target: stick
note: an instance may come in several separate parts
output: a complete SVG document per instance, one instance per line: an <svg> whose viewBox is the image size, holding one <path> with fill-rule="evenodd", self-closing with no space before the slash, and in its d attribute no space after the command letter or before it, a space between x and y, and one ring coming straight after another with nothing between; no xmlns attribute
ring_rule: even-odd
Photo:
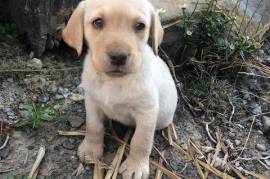
<svg viewBox="0 0 270 179"><path fill-rule="evenodd" d="M31 178L35 178L35 172L37 175L37 171L39 167L41 162L45 155L45 147L41 146L39 150L38 155L34 164L29 175L28 174L28 178L33 179Z"/></svg>
<svg viewBox="0 0 270 179"><path fill-rule="evenodd" d="M239 161L239 159L243 153L249 140L251 132L253 128L253 127L256 117L253 117L253 119L249 132L244 145L238 157L234 160L231 162L236 162L238 159Z"/></svg>
<svg viewBox="0 0 270 179"><path fill-rule="evenodd" d="M155 179L162 179L163 173L160 169L157 169L155 177ZM162 166L163 166L163 160L161 156L159 160L159 165ZM163 157L165 152L163 150L161 153Z"/></svg>
<svg viewBox="0 0 270 179"><path fill-rule="evenodd" d="M235 107L232 102L229 96L228 95L229 102L232 107L232 111L229 119L229 123L231 123L233 116L235 112Z"/></svg>
<svg viewBox="0 0 270 179"><path fill-rule="evenodd" d="M234 179L236 178L232 177L229 175L220 171L209 165L199 160L197 160L199 164L209 171L218 176L224 179Z"/></svg>
<svg viewBox="0 0 270 179"><path fill-rule="evenodd" d="M115 157L111 165L111 167L108 171L105 177L105 179L111 179L109 178L116 179L119 172L120 165L127 145L127 143L129 140L131 136L132 132L132 131L130 128L125 135L123 142L125 142L125 143L121 145L118 149ZM117 135L116 137L118 138Z"/></svg>
<svg viewBox="0 0 270 179"><path fill-rule="evenodd" d="M174 123L173 122L170 126L172 130L173 134L174 140L178 140L177 132L176 131Z"/></svg>
<svg viewBox="0 0 270 179"><path fill-rule="evenodd" d="M160 170L166 175L172 179L181 179L181 178L172 172L162 166L159 165L159 164L152 160L150 160L150 163L156 167Z"/></svg>
<svg viewBox="0 0 270 179"><path fill-rule="evenodd" d="M79 176L84 173L84 167L82 163L80 163L78 167L74 172L73 170L72 176Z"/></svg>
<svg viewBox="0 0 270 179"><path fill-rule="evenodd" d="M9 140L9 133L6 138L4 143L3 144L0 148L0 150L1 150L5 148Z"/></svg>
<svg viewBox="0 0 270 179"><path fill-rule="evenodd" d="M241 172L232 165L229 165L229 168L242 179L248 179L248 177L243 176Z"/></svg>
<svg viewBox="0 0 270 179"><path fill-rule="evenodd" d="M93 179L103 179L103 171L101 165L99 161L97 161L94 166L94 174Z"/></svg>

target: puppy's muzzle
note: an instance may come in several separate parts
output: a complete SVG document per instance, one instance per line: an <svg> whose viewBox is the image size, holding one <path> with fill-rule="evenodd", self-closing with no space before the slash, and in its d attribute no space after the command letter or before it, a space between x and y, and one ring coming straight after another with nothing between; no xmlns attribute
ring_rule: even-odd
<svg viewBox="0 0 270 179"><path fill-rule="evenodd" d="M115 49L111 50L107 52L111 65L116 66L120 66L118 67L122 66L126 65L126 64L128 60L130 55L128 51L124 49Z"/></svg>

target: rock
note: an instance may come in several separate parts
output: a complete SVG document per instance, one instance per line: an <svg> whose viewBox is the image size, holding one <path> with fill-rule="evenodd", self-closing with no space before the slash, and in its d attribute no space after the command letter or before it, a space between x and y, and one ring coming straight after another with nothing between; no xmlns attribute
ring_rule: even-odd
<svg viewBox="0 0 270 179"><path fill-rule="evenodd" d="M17 119L17 117L15 116L8 116L8 119L13 120Z"/></svg>
<svg viewBox="0 0 270 179"><path fill-rule="evenodd" d="M59 110L61 107L61 105L57 104L56 106L55 104L53 108L56 110Z"/></svg>
<svg viewBox="0 0 270 179"><path fill-rule="evenodd" d="M30 61L27 65L28 67L37 69L41 69L43 65L43 64L41 60L36 58L34 58L31 60Z"/></svg>
<svg viewBox="0 0 270 179"><path fill-rule="evenodd" d="M235 140L234 142L236 146L237 146L241 145L241 141L239 140Z"/></svg>
<svg viewBox="0 0 270 179"><path fill-rule="evenodd" d="M4 108L4 111L5 113L13 111L12 110L12 109L8 107L9 108Z"/></svg>
<svg viewBox="0 0 270 179"><path fill-rule="evenodd" d="M264 160L267 166L270 166L270 159L266 159L268 160Z"/></svg>
<svg viewBox="0 0 270 179"><path fill-rule="evenodd" d="M228 139L226 140L225 141L225 142L231 150L234 150L235 148L232 142Z"/></svg>
<svg viewBox="0 0 270 179"><path fill-rule="evenodd" d="M8 114L6 115L11 116L15 116L15 113L11 111L10 111L6 113Z"/></svg>
<svg viewBox="0 0 270 179"><path fill-rule="evenodd" d="M229 132L229 137L233 139L235 139L236 135L236 133L234 132Z"/></svg>
<svg viewBox="0 0 270 179"><path fill-rule="evenodd" d="M252 100L251 99L250 94L246 93L245 95L244 93L243 99L247 100L248 101Z"/></svg>
<svg viewBox="0 0 270 179"><path fill-rule="evenodd" d="M29 58L32 59L34 58L34 52L32 50L29 55Z"/></svg>
<svg viewBox="0 0 270 179"><path fill-rule="evenodd" d="M21 117L24 118L26 118L30 116L29 112L24 110L19 112Z"/></svg>
<svg viewBox="0 0 270 179"><path fill-rule="evenodd" d="M237 168L241 166L240 165L239 161L236 161L235 165Z"/></svg>
<svg viewBox="0 0 270 179"><path fill-rule="evenodd" d="M262 112L261 106L257 103L252 102L249 107L250 112L255 115L261 114Z"/></svg>
<svg viewBox="0 0 270 179"><path fill-rule="evenodd" d="M84 124L85 120L78 116L74 116L72 117L68 120L71 127L74 128L78 128L82 126Z"/></svg>
<svg viewBox="0 0 270 179"><path fill-rule="evenodd" d="M72 93L70 97L71 100L76 101L80 101L84 100L84 96L80 94L76 94Z"/></svg>
<svg viewBox="0 0 270 179"><path fill-rule="evenodd" d="M62 146L66 149L71 150L75 149L76 146L75 139L70 138L68 139L67 137L66 140L65 138L62 144Z"/></svg>
<svg viewBox="0 0 270 179"><path fill-rule="evenodd" d="M78 158L74 155L73 154L70 158L71 163L74 165L76 165L78 162Z"/></svg>
<svg viewBox="0 0 270 179"><path fill-rule="evenodd" d="M63 99L65 97L62 95L55 95L55 99L58 100Z"/></svg>
<svg viewBox="0 0 270 179"><path fill-rule="evenodd" d="M224 161L222 161L224 160L218 157L217 159L216 157L216 159L213 166L216 168L223 169L225 165Z"/></svg>
<svg viewBox="0 0 270 179"><path fill-rule="evenodd" d="M7 148L3 148L5 149L0 150L0 160L2 160L6 158L7 158L11 151Z"/></svg>
<svg viewBox="0 0 270 179"><path fill-rule="evenodd" d="M70 92L68 88L61 88L61 86L58 90L58 93L62 94L66 99L70 94Z"/></svg>
<svg viewBox="0 0 270 179"><path fill-rule="evenodd" d="M37 97L38 102L43 103L47 103L48 102L50 98L47 96L38 96L38 99Z"/></svg>
<svg viewBox="0 0 270 179"><path fill-rule="evenodd" d="M261 144L256 144L256 147L255 148L260 151L263 152L265 152L267 149L265 145Z"/></svg>
<svg viewBox="0 0 270 179"><path fill-rule="evenodd" d="M265 134L270 133L270 117L266 116L264 116L262 117L263 123L264 133L267 133Z"/></svg>

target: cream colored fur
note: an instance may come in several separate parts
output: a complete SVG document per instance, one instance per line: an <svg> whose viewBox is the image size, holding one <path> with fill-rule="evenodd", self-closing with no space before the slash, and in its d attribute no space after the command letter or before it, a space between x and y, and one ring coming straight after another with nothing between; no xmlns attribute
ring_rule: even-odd
<svg viewBox="0 0 270 179"><path fill-rule="evenodd" d="M175 85L167 65L154 52L162 41L163 33L159 20L154 12L153 7L147 0L88 0L82 2L76 10L63 33L64 40L81 54L82 48L82 33L90 47L84 63L84 69L82 75L82 83L85 90L86 124L86 136L78 150L78 154L81 160L86 162L92 159L99 159L103 154L104 122L105 116L126 125L135 127L135 132L131 141L129 156L121 166L120 171L125 179L136 178L134 179L148 178L149 172L149 157L152 149L154 134L156 129L162 129L168 126L172 122L177 103L177 93ZM114 76L108 75L107 71L114 68L108 64L108 60L105 54L106 49L113 48L114 44L120 47L128 46L131 54L128 65L122 69L126 74L122 76ZM110 13L111 21L120 22L124 22L122 24L114 25L107 22L108 25L103 29L103 34L95 31L88 25L88 20L94 15L86 12L92 12L101 7L108 9L102 9L106 20L106 13ZM140 34L132 32L132 23L129 22L138 17L146 23L146 30ZM154 42L153 49L147 44L150 30L153 33L152 41ZM109 36L112 41L108 41L101 38L101 36ZM122 28L117 29L116 27L123 25ZM122 39L118 34L123 34ZM79 27L83 28L83 33ZM110 12L111 7L114 11ZM155 29L149 30L154 26Z"/></svg>

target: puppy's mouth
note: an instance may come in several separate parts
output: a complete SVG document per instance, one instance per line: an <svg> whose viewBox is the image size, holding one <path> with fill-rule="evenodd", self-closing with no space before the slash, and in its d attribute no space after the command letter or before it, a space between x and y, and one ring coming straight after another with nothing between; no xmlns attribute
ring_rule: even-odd
<svg viewBox="0 0 270 179"><path fill-rule="evenodd" d="M127 73L123 71L119 70L115 70L107 72L106 73L107 75L113 77L122 77L126 75L127 75Z"/></svg>

